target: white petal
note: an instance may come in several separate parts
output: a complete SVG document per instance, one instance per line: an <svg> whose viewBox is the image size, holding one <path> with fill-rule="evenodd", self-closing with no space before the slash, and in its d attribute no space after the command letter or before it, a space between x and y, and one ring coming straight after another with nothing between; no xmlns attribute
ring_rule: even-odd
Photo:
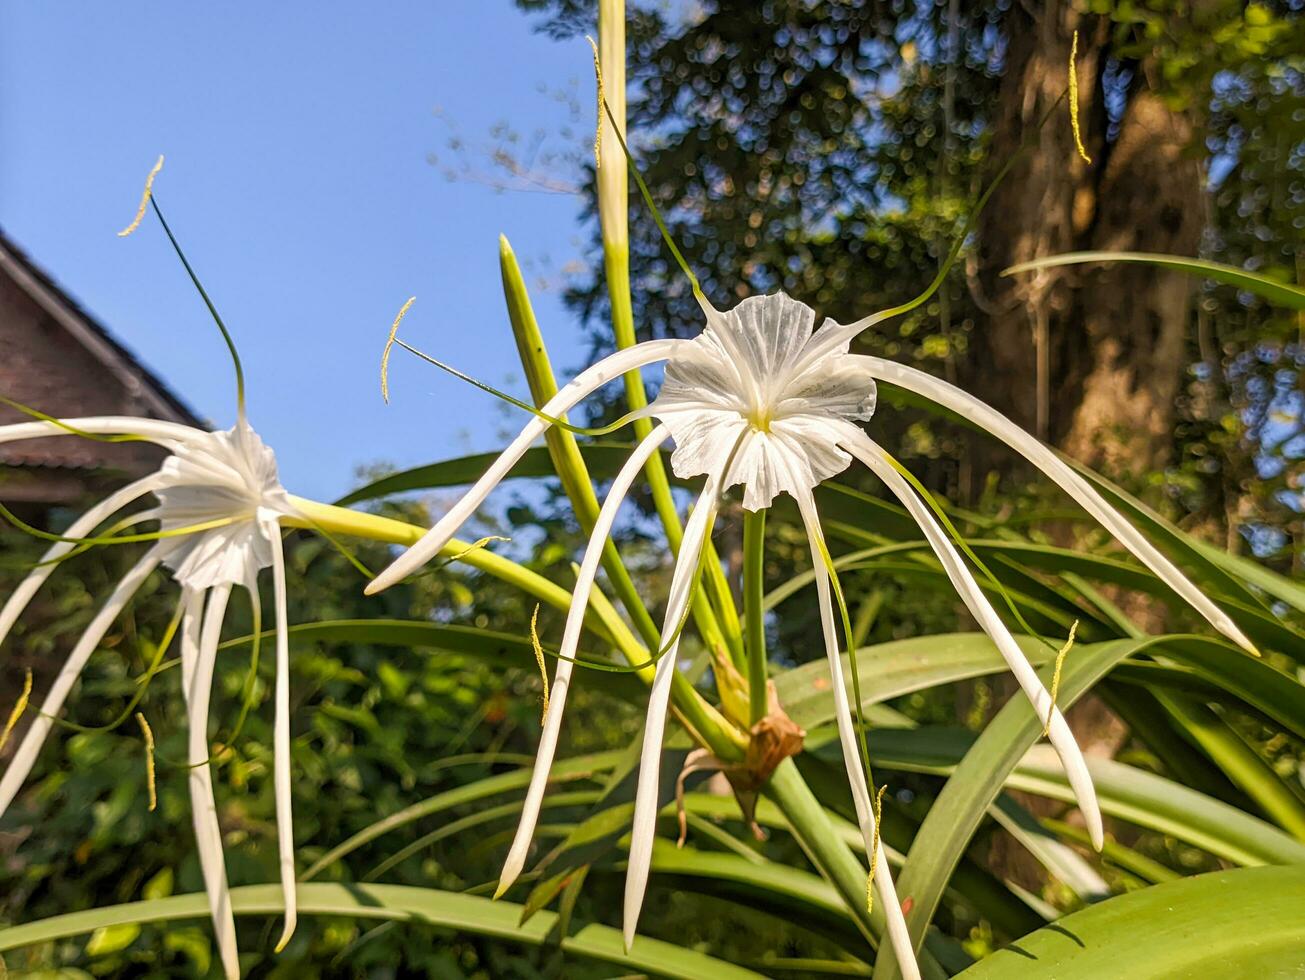
<svg viewBox="0 0 1305 980"><path fill-rule="evenodd" d="M763 386L786 376L797 362L811 337L816 313L809 307L783 293L774 293L770 295L746 298L730 311L709 319L709 329L719 337L721 343L739 363L741 369Z"/></svg>
<svg viewBox="0 0 1305 980"><path fill-rule="evenodd" d="M921 395L969 419L1009 445L1045 473L1105 527L1132 553L1193 607L1216 629L1251 653L1256 648L1226 613L1207 597L1117 511L1109 505L1089 483L1043 444L987 404L952 385L919 370L879 358L866 357L876 377Z"/></svg>
<svg viewBox="0 0 1305 980"><path fill-rule="evenodd" d="M674 570L661 636L666 648L657 663L648 706L640 762L625 889L623 928L626 951L632 946L647 884L659 802L660 757L669 700L680 638L675 633L686 612L700 555L714 522L719 486L717 479L709 478L688 521Z"/></svg>
<svg viewBox="0 0 1305 980"><path fill-rule="evenodd" d="M876 385L863 359L835 350L812 360L805 354L813 336L814 311L782 294L746 299L728 313L709 312L707 330L680 348L668 362L664 384L648 411L670 427L676 446L670 462L676 475L685 478L711 474L738 445L737 460L722 486L745 485L744 508L755 511L769 505L779 493L804 491L844 470L851 458L837 446L841 426L872 417L876 401ZM793 454L792 467L776 457L786 452Z"/></svg>
<svg viewBox="0 0 1305 980"><path fill-rule="evenodd" d="M180 634L180 666L183 698L188 707L194 695L193 689L195 670L198 661L203 615L204 593L198 590L183 589L181 599L183 610L183 617Z"/></svg>
<svg viewBox="0 0 1305 980"><path fill-rule="evenodd" d="M0 612L0 644L4 640L35 594L57 567L57 560L77 546L69 542L59 542L52 545L43 555L40 563L32 569L11 595ZM88 536L106 519L153 488L155 476L147 476L117 490L100 503L89 509L68 527L62 537L75 538Z"/></svg>
<svg viewBox="0 0 1305 980"><path fill-rule="evenodd" d="M440 551L535 441L550 425L538 417L533 417L519 435L475 484L426 535L377 576L365 589L366 594L371 595L390 587L422 566ZM554 417L564 414L594 390L625 373L669 357L687 341L660 340L641 343L617 352L585 370L565 386L542 407L541 412Z"/></svg>
<svg viewBox="0 0 1305 980"><path fill-rule="evenodd" d="M272 545L265 529L254 520L250 519L168 539L172 547L164 562L177 582L185 587L202 590L221 584L239 585L249 589L255 584L259 570L270 566L272 561ZM165 529L190 526L200 521L178 521L173 510L164 524Z"/></svg>
<svg viewBox="0 0 1305 980"><path fill-rule="evenodd" d="M849 442L848 448L876 474L902 503L921 529L968 609L993 641L1034 708L1037 717L1047 726L1050 740L1061 760L1083 815L1094 848L1101 850L1104 840L1101 814L1086 762L1063 716L1022 651L978 585L969 569L926 505L901 475L882 454L882 450L863 433L858 440Z"/></svg>
<svg viewBox="0 0 1305 980"><path fill-rule="evenodd" d="M189 426L160 420L121 416L98 416L60 419L68 428L46 421L32 421L0 426L0 444L36 438L76 435L69 428L97 435L137 435L146 440L172 449L187 442L202 432Z"/></svg>
<svg viewBox="0 0 1305 980"><path fill-rule="evenodd" d="M164 563L183 587L203 590L222 583L254 588L259 571L272 564L272 548L265 518L291 514L292 508L278 477L274 453L243 420L230 430L197 434L165 460L158 475L161 526L169 532L217 521L230 523L177 537Z"/></svg>
<svg viewBox="0 0 1305 980"><path fill-rule="evenodd" d="M538 751L520 822L501 875L496 895L502 895L514 882L524 867L548 782L551 766L555 753L574 664L568 658L575 658L592 588L605 545L620 507L634 481L649 458L670 435L665 426L658 426L635 449L614 480L597 518L581 564L565 626L556 673L550 691L549 704Z"/></svg>
<svg viewBox="0 0 1305 980"><path fill-rule="evenodd" d="M297 904L293 842L291 778L290 700L287 606L285 563L279 526L270 521L267 532L272 544L276 644L275 665L276 669L274 737L274 788L280 872L285 906L285 918L283 932L275 950L280 953L292 937L297 923Z"/></svg>
<svg viewBox="0 0 1305 980"><path fill-rule="evenodd" d="M797 499L807 532L813 565L827 657L829 662L836 717L845 766L868 859L875 853L875 819L859 748L858 739L844 677L828 573L821 554L823 537L813 499L808 492ZM914 948L896 892L888 862L880 843L875 860L874 885L883 905L889 941L905 980L919 980L920 974L914 955Z"/></svg>
<svg viewBox="0 0 1305 980"><path fill-rule="evenodd" d="M188 757L193 826L213 924L226 980L238 980L239 969L234 920L225 869L220 827L218 821L209 760L210 753L207 732L209 703L218 643L231 586L224 584L211 589L201 631L196 613L198 591L188 591L196 600L188 602L182 633L183 681L189 664L190 683L183 688L186 694L189 724Z"/></svg>
<svg viewBox="0 0 1305 980"><path fill-rule="evenodd" d="M89 658L119 613L160 561L159 549L155 547L146 552L123 577L78 640L52 686L0 781L0 814L4 813L25 780L65 700Z"/></svg>

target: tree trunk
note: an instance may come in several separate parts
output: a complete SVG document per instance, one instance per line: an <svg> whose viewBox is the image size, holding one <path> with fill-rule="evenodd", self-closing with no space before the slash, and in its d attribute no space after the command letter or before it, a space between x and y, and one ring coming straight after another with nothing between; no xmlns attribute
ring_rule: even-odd
<svg viewBox="0 0 1305 980"><path fill-rule="evenodd" d="M991 316L973 331L965 369L969 386L1021 425L1080 461L1131 484L1165 464L1172 450L1176 396L1183 377L1191 284L1180 275L1138 266L1070 267L1002 278L999 271L1020 261L1075 250L1145 251L1195 255L1205 221L1201 167L1187 151L1194 134L1190 119L1169 109L1149 87L1150 61L1121 65L1108 61L1108 23L1077 12L1069 3L1016 4L1009 10L1007 66L1000 85L991 155L994 173L1027 143L1033 144L993 197L979 225L979 270L972 280L976 297ZM1069 723L1086 754L1112 757L1129 737L1127 727L1098 699L1089 696L1068 713ZM1078 75L1083 136L1091 164L1077 154L1066 101L1056 104L1066 90L1073 31L1079 30ZM1033 887L1044 872L1002 834L993 840L993 865ZM970 460L979 478L990 472L1030 475L988 439L976 438ZM1116 594L1126 613L1144 626L1157 627L1163 611L1152 603ZM1112 125L1106 111L1106 90L1126 98ZM1023 803L1039 815L1056 810L1048 801L1025 797Z"/></svg>
<svg viewBox="0 0 1305 980"><path fill-rule="evenodd" d="M1175 399L1182 379L1191 285L1182 276L1141 266L1071 267L1000 279L1000 269L1027 259L1081 249L1196 253L1205 221L1200 164L1187 151L1194 135L1190 118L1169 109L1148 85L1151 62L1107 65L1107 24L1055 1L1042 6L1036 16L1018 2L1009 12L1007 67L1001 84L991 152L994 170L1015 155L1026 140L1033 145L994 196L980 223L980 270L975 287L993 316L972 335L967 367L971 386L1022 425L1081 461L1127 480L1165 465L1171 450ZM1078 68L1084 140L1093 163L1077 156L1065 102L1052 109L1067 87L1071 39L1076 28L1080 33ZM1104 80L1108 67L1115 71L1111 91L1126 98L1108 142ZM982 470L1010 471L1010 461L983 449L975 456ZM1117 81L1121 67L1133 80ZM1048 111L1052 114L1039 132L1038 123Z"/></svg>

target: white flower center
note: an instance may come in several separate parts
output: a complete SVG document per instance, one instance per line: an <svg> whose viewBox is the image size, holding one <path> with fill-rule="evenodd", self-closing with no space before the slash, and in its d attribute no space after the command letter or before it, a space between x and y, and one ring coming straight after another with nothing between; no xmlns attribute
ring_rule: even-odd
<svg viewBox="0 0 1305 980"><path fill-rule="evenodd" d="M649 412L668 426L676 443L671 465L679 477L713 474L722 477L723 488L742 483L745 487L744 506L752 511L768 505L778 493L808 489L844 470L851 458L838 444L874 413L876 388L863 359L847 353L847 341L813 357L812 341L836 325L829 321L814 333L815 312L781 293L747 299L730 312L711 317L704 332L667 362L665 383Z"/></svg>
<svg viewBox="0 0 1305 980"><path fill-rule="evenodd" d="M164 461L159 474L162 486L154 492L160 501L159 516L163 531L187 531L166 542L164 562L181 585L202 590L223 583L253 587L259 570L272 564L270 535L276 533L275 520L294 511L278 478L275 455L244 421L229 431L198 433Z"/></svg>

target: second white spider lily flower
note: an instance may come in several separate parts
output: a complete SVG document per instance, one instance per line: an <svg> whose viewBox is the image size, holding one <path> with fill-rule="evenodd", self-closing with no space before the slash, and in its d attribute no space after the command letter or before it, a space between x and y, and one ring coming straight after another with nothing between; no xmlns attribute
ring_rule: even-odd
<svg viewBox="0 0 1305 980"><path fill-rule="evenodd" d="M367 587L370 594L388 587L432 560L549 425L599 387L627 371L666 361L665 379L657 399L643 412L662 424L639 445L614 482L589 542L564 634L561 656L573 658L600 555L620 504L645 461L670 436L676 441L671 463L677 477L708 477L676 561L666 631L675 630L700 549L710 533L718 495L742 483L744 508L756 511L786 492L799 504L811 548L841 739L860 826L869 853L875 838L874 813L856 745L855 726L845 687L821 532L812 490L859 458L883 481L917 523L967 607L990 637L1030 699L1065 767L1095 847L1103 846L1101 815L1083 758L1058 708L926 504L861 427L875 412L877 379L903 386L967 417L1012 446L1082 504L1135 555L1226 636L1254 651L1238 627L1057 456L983 402L922 372L878 358L848 353L852 338L875 318L844 327L829 319L817 330L812 309L782 294L747 299L725 314L702 302L708 325L696 339L651 341L621 350L582 372L547 403L474 486L415 544ZM634 934L648 873L658 794L658 765L675 645L673 639L658 663L650 703L630 853L624 923L627 943ZM500 894L523 869L557 743L572 665L561 661L531 786L500 884ZM906 927L886 862L877 862L876 884L884 903L889 936L905 977L919 976Z"/></svg>
<svg viewBox="0 0 1305 980"><path fill-rule="evenodd" d="M273 568L276 648L274 783L280 866L286 913L282 947L295 929L296 910L290 789L289 676L285 576L280 521L298 514L278 477L274 454L241 416L235 428L213 433L174 423L126 417L99 417L21 423L0 427L0 443L50 436L131 436L152 442L170 451L157 472L115 492L76 520L8 599L0 613L0 643L61 558L118 511L152 494L158 506L133 515L132 521L158 520L160 535L121 581L79 638L0 780L0 815L7 809L25 780L74 683L111 624L151 572L162 563L181 587L181 673L189 727L189 778L195 835L223 968L229 979L239 975L234 921L229 898L209 762L208 707L222 623L233 586L245 587L258 605L258 573Z"/></svg>

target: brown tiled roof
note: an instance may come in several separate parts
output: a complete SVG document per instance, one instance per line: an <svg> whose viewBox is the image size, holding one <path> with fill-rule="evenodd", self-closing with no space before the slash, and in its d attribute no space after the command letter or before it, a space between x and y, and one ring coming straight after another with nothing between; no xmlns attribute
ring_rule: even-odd
<svg viewBox="0 0 1305 980"><path fill-rule="evenodd" d="M199 426L204 425L190 407L157 376L147 368L94 317L37 265L0 228L0 272L16 284L123 384L124 388L145 404L148 416ZM5 358L13 356L13 352L4 351Z"/></svg>

